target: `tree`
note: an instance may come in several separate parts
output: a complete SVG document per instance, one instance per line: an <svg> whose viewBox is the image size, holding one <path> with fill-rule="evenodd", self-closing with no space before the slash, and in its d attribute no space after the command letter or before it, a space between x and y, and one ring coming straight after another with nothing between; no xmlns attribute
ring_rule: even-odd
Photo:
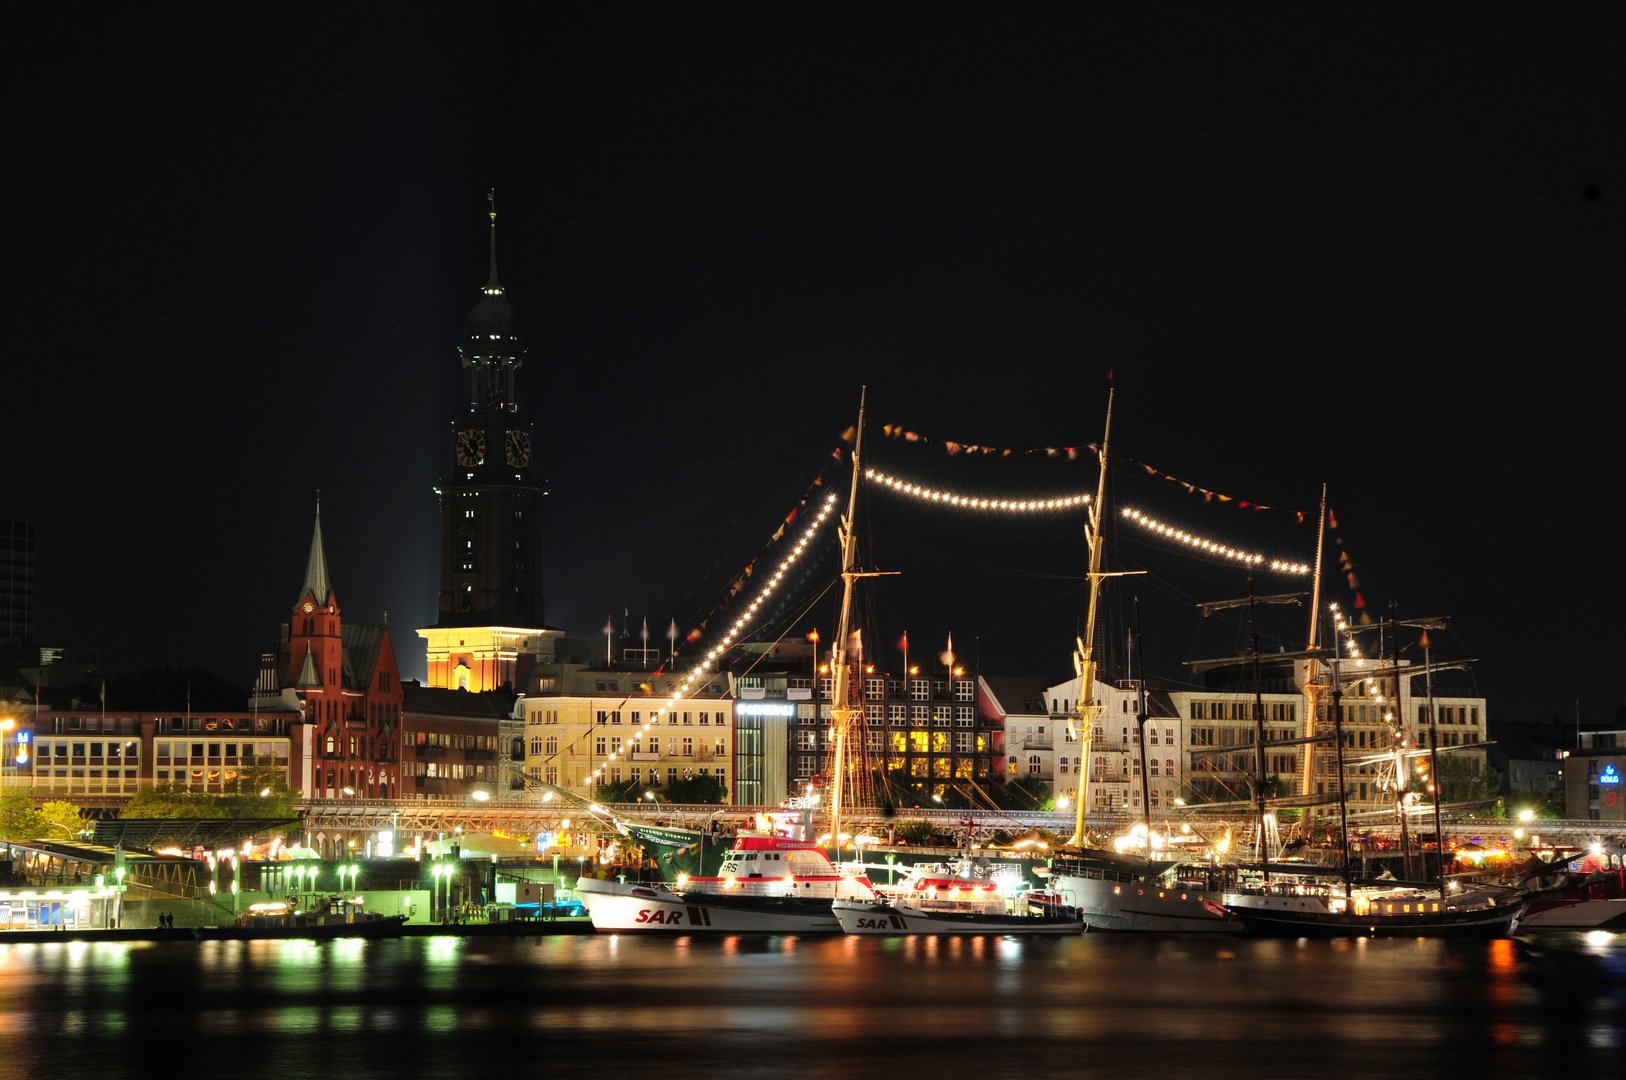
<svg viewBox="0 0 1626 1080"><path fill-rule="evenodd" d="M284 777L285 765L270 757L257 759L252 756L244 759L233 778L225 782L220 793L198 791L176 783L160 784L138 791L127 803L120 816L129 819L192 818L291 818L296 816L299 793L288 786Z"/></svg>
<svg viewBox="0 0 1626 1080"><path fill-rule="evenodd" d="M77 805L61 800L52 800L44 803L38 811L48 824L48 835L58 839L76 839L93 828Z"/></svg>
<svg viewBox="0 0 1626 1080"><path fill-rule="evenodd" d="M40 811L33 807L31 798L22 790L13 790L0 795L0 840L25 841L50 838L54 830L50 820Z"/></svg>
<svg viewBox="0 0 1626 1080"><path fill-rule="evenodd" d="M1483 765L1473 762L1458 754L1440 755L1439 774L1442 793L1442 803L1479 802L1499 799L1501 774L1487 764Z"/></svg>
<svg viewBox="0 0 1626 1080"><path fill-rule="evenodd" d="M706 775L672 781L667 784L663 792L668 802L682 804L721 804L727 796L726 788L715 776Z"/></svg>
<svg viewBox="0 0 1626 1080"><path fill-rule="evenodd" d="M1001 809L1016 810L1049 810L1053 808L1051 784L1037 777L1025 777L1020 779L1006 783L995 799L996 803Z"/></svg>
<svg viewBox="0 0 1626 1080"><path fill-rule="evenodd" d="M633 803L643 798L644 786L640 781L626 780L618 782L600 785L595 789L594 800L602 804Z"/></svg>
<svg viewBox="0 0 1626 1080"><path fill-rule="evenodd" d="M223 797L228 804L228 816L242 818L275 818L296 816L299 793L288 786L285 779L286 763L269 756L258 758L250 756L244 759L235 778L224 785Z"/></svg>
<svg viewBox="0 0 1626 1080"><path fill-rule="evenodd" d="M127 802L120 815L124 818L141 819L223 818L231 816L226 805L219 795L191 790L180 784L164 783L140 790Z"/></svg>

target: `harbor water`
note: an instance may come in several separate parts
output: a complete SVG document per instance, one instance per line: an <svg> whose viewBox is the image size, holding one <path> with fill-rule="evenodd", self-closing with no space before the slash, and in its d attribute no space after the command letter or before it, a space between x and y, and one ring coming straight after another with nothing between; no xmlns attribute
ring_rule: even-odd
<svg viewBox="0 0 1626 1080"><path fill-rule="evenodd" d="M637 1072L659 1077L788 1075L918 1077L1301 1077L1335 1075L1618 1075L1626 1055L1626 934L1596 932L1486 941L1304 940L1094 934L1058 939L773 937L663 938L600 935L519 939L418 938L370 942L0 943L0 1077L458 1077Z"/></svg>

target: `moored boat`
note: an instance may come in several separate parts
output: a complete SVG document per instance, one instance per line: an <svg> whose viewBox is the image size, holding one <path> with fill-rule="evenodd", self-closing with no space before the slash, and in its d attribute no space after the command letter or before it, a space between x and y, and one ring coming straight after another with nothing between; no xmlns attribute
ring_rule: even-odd
<svg viewBox="0 0 1626 1080"><path fill-rule="evenodd" d="M819 845L809 840L754 833L738 835L717 877L680 878L675 886L613 882L584 878L575 887L597 931L671 933L838 933L842 929L830 907L836 899L873 899L877 893L862 874L842 874Z"/></svg>
<svg viewBox="0 0 1626 1080"><path fill-rule="evenodd" d="M1039 934L1075 934L1083 932L1083 919L1076 914L1053 910L1029 911L1025 889L1009 897L996 881L923 867L912 873L898 886L882 887L874 900L835 900L831 909L845 933L877 935L922 934L980 935Z"/></svg>
<svg viewBox="0 0 1626 1080"><path fill-rule="evenodd" d="M1350 910L1309 910L1295 907L1237 906L1221 907L1248 933L1263 936L1309 937L1507 937L1516 930L1529 901L1521 898L1508 903L1456 908L1436 898L1353 901Z"/></svg>

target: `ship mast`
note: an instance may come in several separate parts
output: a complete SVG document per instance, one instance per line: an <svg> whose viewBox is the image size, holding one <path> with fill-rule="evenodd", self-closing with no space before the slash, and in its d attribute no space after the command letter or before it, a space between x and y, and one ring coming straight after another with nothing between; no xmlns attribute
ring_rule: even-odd
<svg viewBox="0 0 1626 1080"><path fill-rule="evenodd" d="M840 852L840 823L846 776L846 743L853 711L850 707L851 670L850 625L855 582L861 575L857 565L856 526L857 498L861 474L861 456L866 388L861 391L860 410L851 462L852 474L848 510L841 519L840 536L842 547L842 576L844 587L838 631L833 646L832 660L835 676L832 710L833 757L832 762L830 828L831 841L838 860Z"/></svg>
<svg viewBox="0 0 1626 1080"><path fill-rule="evenodd" d="M1307 650L1311 655L1306 659L1302 687L1305 698L1305 720L1303 734L1306 739L1318 737L1322 715L1322 669L1320 659L1315 655L1319 641L1321 581L1327 511L1327 486L1324 482L1321 500L1312 583L1312 592ZM1300 794L1308 796L1314 791L1316 755L1314 751L1316 744L1306 743L1301 772Z"/></svg>
<svg viewBox="0 0 1626 1080"><path fill-rule="evenodd" d="M1086 524L1086 537L1089 547L1089 595L1088 616L1082 637L1078 638L1074 664L1079 683L1077 712L1079 716L1082 753L1078 760L1079 783L1075 817L1075 831L1068 844L1081 847L1084 841L1089 770L1089 751L1097 710L1094 697L1095 665L1093 647L1098 601L1102 578L1101 565L1104 545L1101 532L1104 504L1104 491L1107 473L1113 396L1110 390L1106 421L1100 452L1100 469L1097 493Z"/></svg>

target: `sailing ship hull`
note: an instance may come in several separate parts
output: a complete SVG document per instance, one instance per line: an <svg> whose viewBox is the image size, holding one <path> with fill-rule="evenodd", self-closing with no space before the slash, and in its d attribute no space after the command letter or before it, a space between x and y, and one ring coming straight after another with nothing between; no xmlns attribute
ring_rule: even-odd
<svg viewBox="0 0 1626 1080"><path fill-rule="evenodd" d="M1050 887L1067 906L1078 909L1085 924L1093 931L1240 933L1240 923L1216 913L1220 894L1204 891L1163 887L1125 874L1118 879L1074 876L1057 871L1050 879Z"/></svg>
<svg viewBox="0 0 1626 1080"><path fill-rule="evenodd" d="M831 910L847 934L896 936L903 935L1076 935L1083 931L1083 920L1064 916L991 914L926 911L904 903L889 904L845 901L834 901Z"/></svg>
<svg viewBox="0 0 1626 1080"><path fill-rule="evenodd" d="M1299 911L1241 906L1228 909L1249 935L1282 937L1508 937L1517 929L1526 905L1520 903L1485 909L1431 911L1402 914L1366 914Z"/></svg>
<svg viewBox="0 0 1626 1080"><path fill-rule="evenodd" d="M575 888L597 931L678 935L742 933L795 934L841 933L841 925L832 913L829 899L712 894L691 890L681 893L640 885L583 878Z"/></svg>
<svg viewBox="0 0 1626 1080"><path fill-rule="evenodd" d="M1626 897L1617 899L1547 900L1534 902L1519 922L1519 930L1565 930L1626 929Z"/></svg>

